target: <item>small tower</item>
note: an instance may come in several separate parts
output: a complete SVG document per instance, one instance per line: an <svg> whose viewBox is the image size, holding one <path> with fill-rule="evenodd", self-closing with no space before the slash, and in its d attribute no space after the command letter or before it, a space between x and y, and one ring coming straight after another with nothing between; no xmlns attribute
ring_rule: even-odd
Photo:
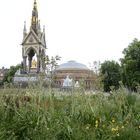
<svg viewBox="0 0 140 140"><path fill-rule="evenodd" d="M24 26L23 33L23 40L25 38L27 34L26 23L27 22L24 22Z"/></svg>
<svg viewBox="0 0 140 140"><path fill-rule="evenodd" d="M37 4L36 0L34 0L33 9L32 11L31 24L29 32L27 33L26 27L26 23L24 23L23 37L22 46L22 50L23 64L24 72L27 73L31 73L32 67L32 65L33 57L36 56L36 60L37 62L36 67L34 71L35 72L40 72L42 68L42 65L41 58L45 56L46 47L45 34L45 30L41 31L40 24L40 20L38 19L38 15Z"/></svg>

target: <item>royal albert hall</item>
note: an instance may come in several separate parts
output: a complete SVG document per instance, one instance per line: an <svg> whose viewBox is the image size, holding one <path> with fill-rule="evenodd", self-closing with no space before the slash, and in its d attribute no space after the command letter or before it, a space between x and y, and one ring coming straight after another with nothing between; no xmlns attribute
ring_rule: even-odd
<svg viewBox="0 0 140 140"><path fill-rule="evenodd" d="M62 87L64 80L68 75L71 79L73 79L74 82L77 82L77 80L80 84L81 80L84 84L85 88L90 89L92 88L96 77L95 73L91 70L85 65L81 63L79 63L75 61L69 61L66 63L64 63L58 66L55 71L54 75L55 79L55 83L57 87Z"/></svg>

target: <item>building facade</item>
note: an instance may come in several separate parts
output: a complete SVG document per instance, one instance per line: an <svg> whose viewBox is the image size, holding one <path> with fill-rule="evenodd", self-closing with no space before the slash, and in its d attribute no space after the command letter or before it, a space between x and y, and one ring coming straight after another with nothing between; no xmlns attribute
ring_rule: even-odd
<svg viewBox="0 0 140 140"><path fill-rule="evenodd" d="M90 89L92 88L93 84L95 81L96 76L94 72L90 70L87 66L81 63L79 63L75 61L67 61L69 62L60 65L56 68L55 73L55 83L57 87L62 87L63 85L64 79L68 76L72 79L75 84L78 80L79 84L81 82L83 82L83 83L85 87L85 88Z"/></svg>

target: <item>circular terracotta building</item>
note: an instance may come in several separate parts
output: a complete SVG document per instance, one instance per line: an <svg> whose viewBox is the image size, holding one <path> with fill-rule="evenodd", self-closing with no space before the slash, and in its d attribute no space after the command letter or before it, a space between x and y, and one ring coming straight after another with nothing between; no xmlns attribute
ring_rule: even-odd
<svg viewBox="0 0 140 140"><path fill-rule="evenodd" d="M58 66L55 71L55 83L57 86L58 87L62 87L64 80L68 75L76 84L77 80L79 82L83 81L84 84L86 88L90 89L90 87L91 89L95 79L95 75L94 72L90 70L87 66L81 63L79 63L75 61L69 61L66 63L64 63Z"/></svg>

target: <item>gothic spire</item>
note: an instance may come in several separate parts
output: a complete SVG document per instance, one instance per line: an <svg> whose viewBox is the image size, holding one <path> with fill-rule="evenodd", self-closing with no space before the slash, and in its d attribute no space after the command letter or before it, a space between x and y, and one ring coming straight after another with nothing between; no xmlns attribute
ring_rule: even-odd
<svg viewBox="0 0 140 140"><path fill-rule="evenodd" d="M34 3L32 13L31 26L31 27L35 32L36 34L38 30L38 15L37 4L36 0L34 0Z"/></svg>
<svg viewBox="0 0 140 140"><path fill-rule="evenodd" d="M43 25L43 31L45 34L45 25Z"/></svg>
<svg viewBox="0 0 140 140"><path fill-rule="evenodd" d="M23 38L27 35L26 22L27 21L24 21L24 25L23 32Z"/></svg>
<svg viewBox="0 0 140 140"><path fill-rule="evenodd" d="M26 27L26 21L24 21L24 27L23 32L27 32Z"/></svg>

